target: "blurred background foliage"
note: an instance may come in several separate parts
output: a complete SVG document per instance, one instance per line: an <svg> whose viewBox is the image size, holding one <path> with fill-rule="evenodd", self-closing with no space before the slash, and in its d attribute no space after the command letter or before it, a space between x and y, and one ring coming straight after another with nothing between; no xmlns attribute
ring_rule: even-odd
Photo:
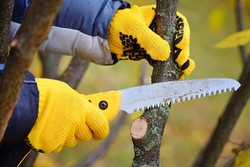
<svg viewBox="0 0 250 167"><path fill-rule="evenodd" d="M198 78L221 77L226 77L238 79L243 67L241 57L237 48L233 48L219 49L214 47L218 42L235 33L237 28L235 12L235 0L211 0L207 1L189 0L190 1L179 0L178 10L188 18L191 31L191 57L196 61L196 68L192 75L185 79ZM175 167L183 167L190 166L201 149L207 141L227 103L230 97L231 93L226 93L193 101L172 105L172 112L168 121L163 138L161 150L161 162L162 166ZM116 89L124 88L138 85L141 69L143 65L143 61L136 62L128 61L122 61L113 66L100 66L91 64L77 89L81 93L87 94ZM130 126L132 122L136 117L140 116L141 112L130 115L122 127L109 150L91 166L96 167L125 167L130 166L134 155L130 134ZM75 166L85 159L83 158L101 145L103 141L91 141L84 143L79 142L75 148L64 148L62 152L58 154L40 154L35 165L37 167L66 167ZM225 147L217 166L222 166L235 155L231 150L241 143L250 139L250 128L249 124L250 116L250 103L248 103L235 128L230 138L231 141ZM242 0L245 29L250 29L250 0ZM31 68L37 77L41 76L41 63L37 57ZM71 58L70 56L66 56L61 59L59 72L62 72L67 66ZM131 4L144 5L155 4L155 1L149 0L130 0ZM147 83L150 83L151 71L151 66L147 72ZM114 120L110 124L112 127L116 120ZM249 53L249 42L247 46Z"/></svg>

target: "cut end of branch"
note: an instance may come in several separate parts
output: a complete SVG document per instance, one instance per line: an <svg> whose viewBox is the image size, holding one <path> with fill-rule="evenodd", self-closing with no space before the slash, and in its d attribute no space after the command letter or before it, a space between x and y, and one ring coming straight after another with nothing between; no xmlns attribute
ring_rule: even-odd
<svg viewBox="0 0 250 167"><path fill-rule="evenodd" d="M136 140L140 140L141 139L146 135L148 127L148 123L146 119L141 117L142 118L136 118L138 119L134 120L131 126L131 130L130 130L132 138Z"/></svg>

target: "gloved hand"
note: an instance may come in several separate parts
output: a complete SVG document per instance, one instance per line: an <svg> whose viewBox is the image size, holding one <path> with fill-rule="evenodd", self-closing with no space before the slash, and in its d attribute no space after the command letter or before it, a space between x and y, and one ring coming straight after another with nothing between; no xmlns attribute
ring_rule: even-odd
<svg viewBox="0 0 250 167"><path fill-rule="evenodd" d="M108 35L109 46L112 53L116 56L118 60L125 60L129 59L131 60L150 59L164 61L168 59L170 54L170 48L168 42L152 31L149 27L153 20L155 16L155 5L139 7L135 5L131 7L133 8L118 10L115 14L110 25ZM189 27L187 21L183 15L177 13L177 26L175 43L176 49L175 53L176 61L178 65L183 72L182 78L190 74L194 68L194 61L188 58L189 56L189 44L190 32Z"/></svg>
<svg viewBox="0 0 250 167"><path fill-rule="evenodd" d="M195 68L195 64L193 60L189 58L190 52L189 48L190 38L190 32L188 23L186 19L183 15L178 12L177 11L176 22L176 29L177 29L174 42L175 46L174 51L174 57L179 67L182 71L183 73L180 77L179 79L184 79L184 77L190 75L194 68Z"/></svg>
<svg viewBox="0 0 250 167"><path fill-rule="evenodd" d="M36 79L39 92L39 106L38 117L27 138L27 142L34 149L38 151L47 153L54 152L59 152L64 145L70 147L75 146L77 138L82 141L87 141L91 139L103 139L108 135L109 131L109 127L108 122L105 116L95 107L85 99L84 95L81 95L66 84L60 81L53 80L49 79Z"/></svg>

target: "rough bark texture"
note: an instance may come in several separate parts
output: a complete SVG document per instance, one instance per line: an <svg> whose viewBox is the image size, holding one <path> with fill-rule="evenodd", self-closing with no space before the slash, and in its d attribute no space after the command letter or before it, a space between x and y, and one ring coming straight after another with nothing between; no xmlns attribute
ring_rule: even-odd
<svg viewBox="0 0 250 167"><path fill-rule="evenodd" d="M0 5L0 63L5 63L6 60L8 55L8 51L9 39L10 26L12 14L14 4L13 0L1 0Z"/></svg>
<svg viewBox="0 0 250 167"><path fill-rule="evenodd" d="M62 0L52 0L48 1L42 0L35 0L37 1L32 1L30 7L21 27L16 36L11 43L11 51L6 63L6 66L1 77L0 84L0 99L5 99L0 101L0 141L1 141L5 131L7 124L12 113L16 102L18 98L21 87L26 73L33 59L35 53L44 39L47 35L50 28L55 15L57 13L62 2Z"/></svg>
<svg viewBox="0 0 250 167"><path fill-rule="evenodd" d="M131 132L132 140L134 145L134 149L135 155L133 161L132 166L160 166L160 151L161 141L164 130L168 117L170 113L170 108L167 106L163 107L158 107L145 111L141 117L136 119L131 126ZM169 42L172 51L173 49L173 42L175 30L176 11L178 0L157 0L155 24L153 27L156 33ZM152 83L166 81L175 80L179 77L181 73L178 69L174 61L171 53L169 61L163 62L153 62ZM138 133L136 138L132 137L138 132L138 130L134 131L135 127L134 126L138 127L138 123L142 126L146 126L146 134L142 129L140 137L138 139Z"/></svg>

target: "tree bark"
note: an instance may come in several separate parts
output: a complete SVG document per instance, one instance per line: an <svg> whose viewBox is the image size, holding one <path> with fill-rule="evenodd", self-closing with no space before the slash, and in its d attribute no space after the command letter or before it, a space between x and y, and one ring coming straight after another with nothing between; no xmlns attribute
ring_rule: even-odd
<svg viewBox="0 0 250 167"><path fill-rule="evenodd" d="M62 3L62 0L53 0L49 1L41 0L35 0L37 1L32 1L22 25L20 29L15 37L11 43L11 47L10 54L7 60L5 68L1 76L0 85L0 99L5 99L0 101L0 141L2 140L7 124L12 113L19 95L20 90L26 73L33 59L35 53L38 49L40 45L47 35L50 29L52 22Z"/></svg>
<svg viewBox="0 0 250 167"><path fill-rule="evenodd" d="M145 111L142 116L138 118L132 123L130 132L134 146L134 151L135 155L133 161L132 166L160 166L160 151L161 141L165 126L170 113L170 108L167 106L163 106L161 107L156 107ZM157 0L156 12L155 25L152 26L156 33L169 42L172 51L173 51L173 38L174 39L176 23L176 12L178 0ZM181 73L177 67L173 59L173 52L171 54L169 60L165 62L152 62L153 68L152 79L152 83L175 80L179 77Z"/></svg>
<svg viewBox="0 0 250 167"><path fill-rule="evenodd" d="M9 35L10 31L10 27L12 15L13 8L14 4L13 0L1 0L0 5L0 63L5 63L6 60L8 55Z"/></svg>

